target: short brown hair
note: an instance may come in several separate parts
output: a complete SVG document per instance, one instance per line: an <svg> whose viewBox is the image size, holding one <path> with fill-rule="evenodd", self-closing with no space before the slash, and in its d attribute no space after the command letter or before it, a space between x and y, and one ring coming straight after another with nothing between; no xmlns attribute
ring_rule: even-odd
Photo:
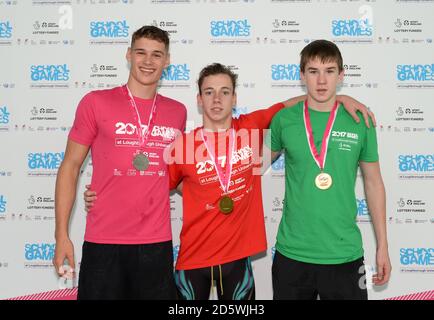
<svg viewBox="0 0 434 320"><path fill-rule="evenodd" d="M343 59L340 51L338 47L332 42L325 40L317 40L310 43L304 47L300 54L300 69L303 74L305 72L305 68L307 63L312 60L319 59L322 63L329 62L336 62L339 68L339 72L343 72Z"/></svg>
<svg viewBox="0 0 434 320"><path fill-rule="evenodd" d="M170 42L169 37L169 33L166 31L154 26L149 25L147 26L143 26L139 29L134 32L132 36L131 45L132 48L135 42L135 41L141 38L145 38L158 41L164 43L166 50L169 51L169 44Z"/></svg>
<svg viewBox="0 0 434 320"><path fill-rule="evenodd" d="M233 86L233 90L235 93L235 87L236 89L238 75L233 72L230 68L219 63L215 63L208 65L202 69L199 75L198 84L199 90L199 94L202 94L201 90L201 86L205 78L212 75L225 74L229 76L231 80Z"/></svg>

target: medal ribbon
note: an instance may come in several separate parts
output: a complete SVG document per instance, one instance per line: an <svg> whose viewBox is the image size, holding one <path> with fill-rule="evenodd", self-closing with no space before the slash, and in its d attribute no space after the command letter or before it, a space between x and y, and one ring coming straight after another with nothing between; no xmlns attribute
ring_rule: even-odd
<svg viewBox="0 0 434 320"><path fill-rule="evenodd" d="M332 109L323 135L321 147L321 152L319 155L315 145L314 140L310 118L307 102L307 100L305 100L303 109L304 121L306 132L307 137L310 151L316 163L322 172L324 168L327 154L328 144L332 128L336 119L337 111L339 106L336 100L335 104Z"/></svg>
<svg viewBox="0 0 434 320"><path fill-rule="evenodd" d="M139 148L142 149L148 139L150 131L150 128L153 127L154 123L154 119L156 112L156 105L157 93L155 93L152 106L151 111L149 118L147 127L145 133L143 133L142 124L141 118L136 104L132 94L130 90L126 84L125 87L127 92L128 98L128 99L131 105L134 109L136 113L137 117L137 120L139 127L137 130L139 134L140 142Z"/></svg>
<svg viewBox="0 0 434 320"><path fill-rule="evenodd" d="M227 194L229 190L229 186L231 178L232 172L232 154L234 149L235 141L235 130L231 128L230 130L229 143L229 149L226 155L226 171L224 174L222 168L218 163L215 158L215 154L208 145L202 129L201 130L201 136L212 162L216 170L219 180L221 186L225 194Z"/></svg>

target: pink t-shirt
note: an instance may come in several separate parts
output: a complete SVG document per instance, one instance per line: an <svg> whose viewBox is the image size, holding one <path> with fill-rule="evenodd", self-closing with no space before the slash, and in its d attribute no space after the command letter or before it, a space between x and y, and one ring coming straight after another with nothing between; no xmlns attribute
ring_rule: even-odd
<svg viewBox="0 0 434 320"><path fill-rule="evenodd" d="M156 112L148 139L143 151L147 153L150 161L149 169L140 172L132 166L133 156L139 149L138 145L140 140L137 128L139 126L135 110L129 101L126 88L124 86L108 90L93 91L83 97L77 109L74 123L68 138L75 142L91 147L93 170L91 189L97 192L97 199L87 216L85 240L90 242L112 244L141 244L161 242L171 240L168 169L163 157L164 149L185 129L186 107L179 102L160 95L156 99ZM143 126L147 126L153 99L146 100L134 97Z"/></svg>

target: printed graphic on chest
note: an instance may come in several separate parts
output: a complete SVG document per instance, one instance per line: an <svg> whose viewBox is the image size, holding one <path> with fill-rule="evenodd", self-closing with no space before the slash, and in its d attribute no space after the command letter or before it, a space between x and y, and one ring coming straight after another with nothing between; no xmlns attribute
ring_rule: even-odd
<svg viewBox="0 0 434 320"><path fill-rule="evenodd" d="M253 149L248 145L232 153L232 160L231 160L233 168L233 175L240 172L238 165L246 165L250 163L250 159L253 155ZM196 165L197 175L201 175L215 170L214 162L211 160L206 160L197 163ZM217 162L224 168L226 167L227 156L221 156L217 158Z"/></svg>
<svg viewBox="0 0 434 320"><path fill-rule="evenodd" d="M141 140L140 136L142 135L144 138L147 131L147 125L141 125L141 135L138 131L138 126L132 123L118 122L114 125L115 145L117 147L139 147ZM151 148L163 149L167 147L175 138L177 134L175 128L158 125L154 125L146 140L146 147Z"/></svg>
<svg viewBox="0 0 434 320"><path fill-rule="evenodd" d="M347 151L351 152L355 147L359 145L359 136L357 133L341 131L332 131L331 138L331 142L336 146L338 150L343 151Z"/></svg>

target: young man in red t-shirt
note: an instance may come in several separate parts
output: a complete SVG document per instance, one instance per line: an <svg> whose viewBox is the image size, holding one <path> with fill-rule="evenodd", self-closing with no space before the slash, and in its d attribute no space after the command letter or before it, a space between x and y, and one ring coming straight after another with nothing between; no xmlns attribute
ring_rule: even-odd
<svg viewBox="0 0 434 320"><path fill-rule="evenodd" d="M168 150L166 160L169 165L170 188L182 189L183 203L183 223L180 239L180 249L176 266L175 279L180 297L189 300L209 298L211 286L214 279L218 280L217 291L219 299L228 300L247 300L255 298L255 287L250 257L266 250L266 240L261 188L260 161L262 149L263 131L268 128L273 116L284 107L288 107L306 98L301 96L274 105L267 109L259 110L246 115L241 115L238 119L232 118L232 110L236 103L236 75L228 68L220 64L216 63L206 67L201 71L198 82L199 89L198 104L203 109L203 126L181 136L176 139ZM354 105L354 100L344 97L339 97L347 101L347 105ZM91 201L93 193L87 191L85 201Z"/></svg>

